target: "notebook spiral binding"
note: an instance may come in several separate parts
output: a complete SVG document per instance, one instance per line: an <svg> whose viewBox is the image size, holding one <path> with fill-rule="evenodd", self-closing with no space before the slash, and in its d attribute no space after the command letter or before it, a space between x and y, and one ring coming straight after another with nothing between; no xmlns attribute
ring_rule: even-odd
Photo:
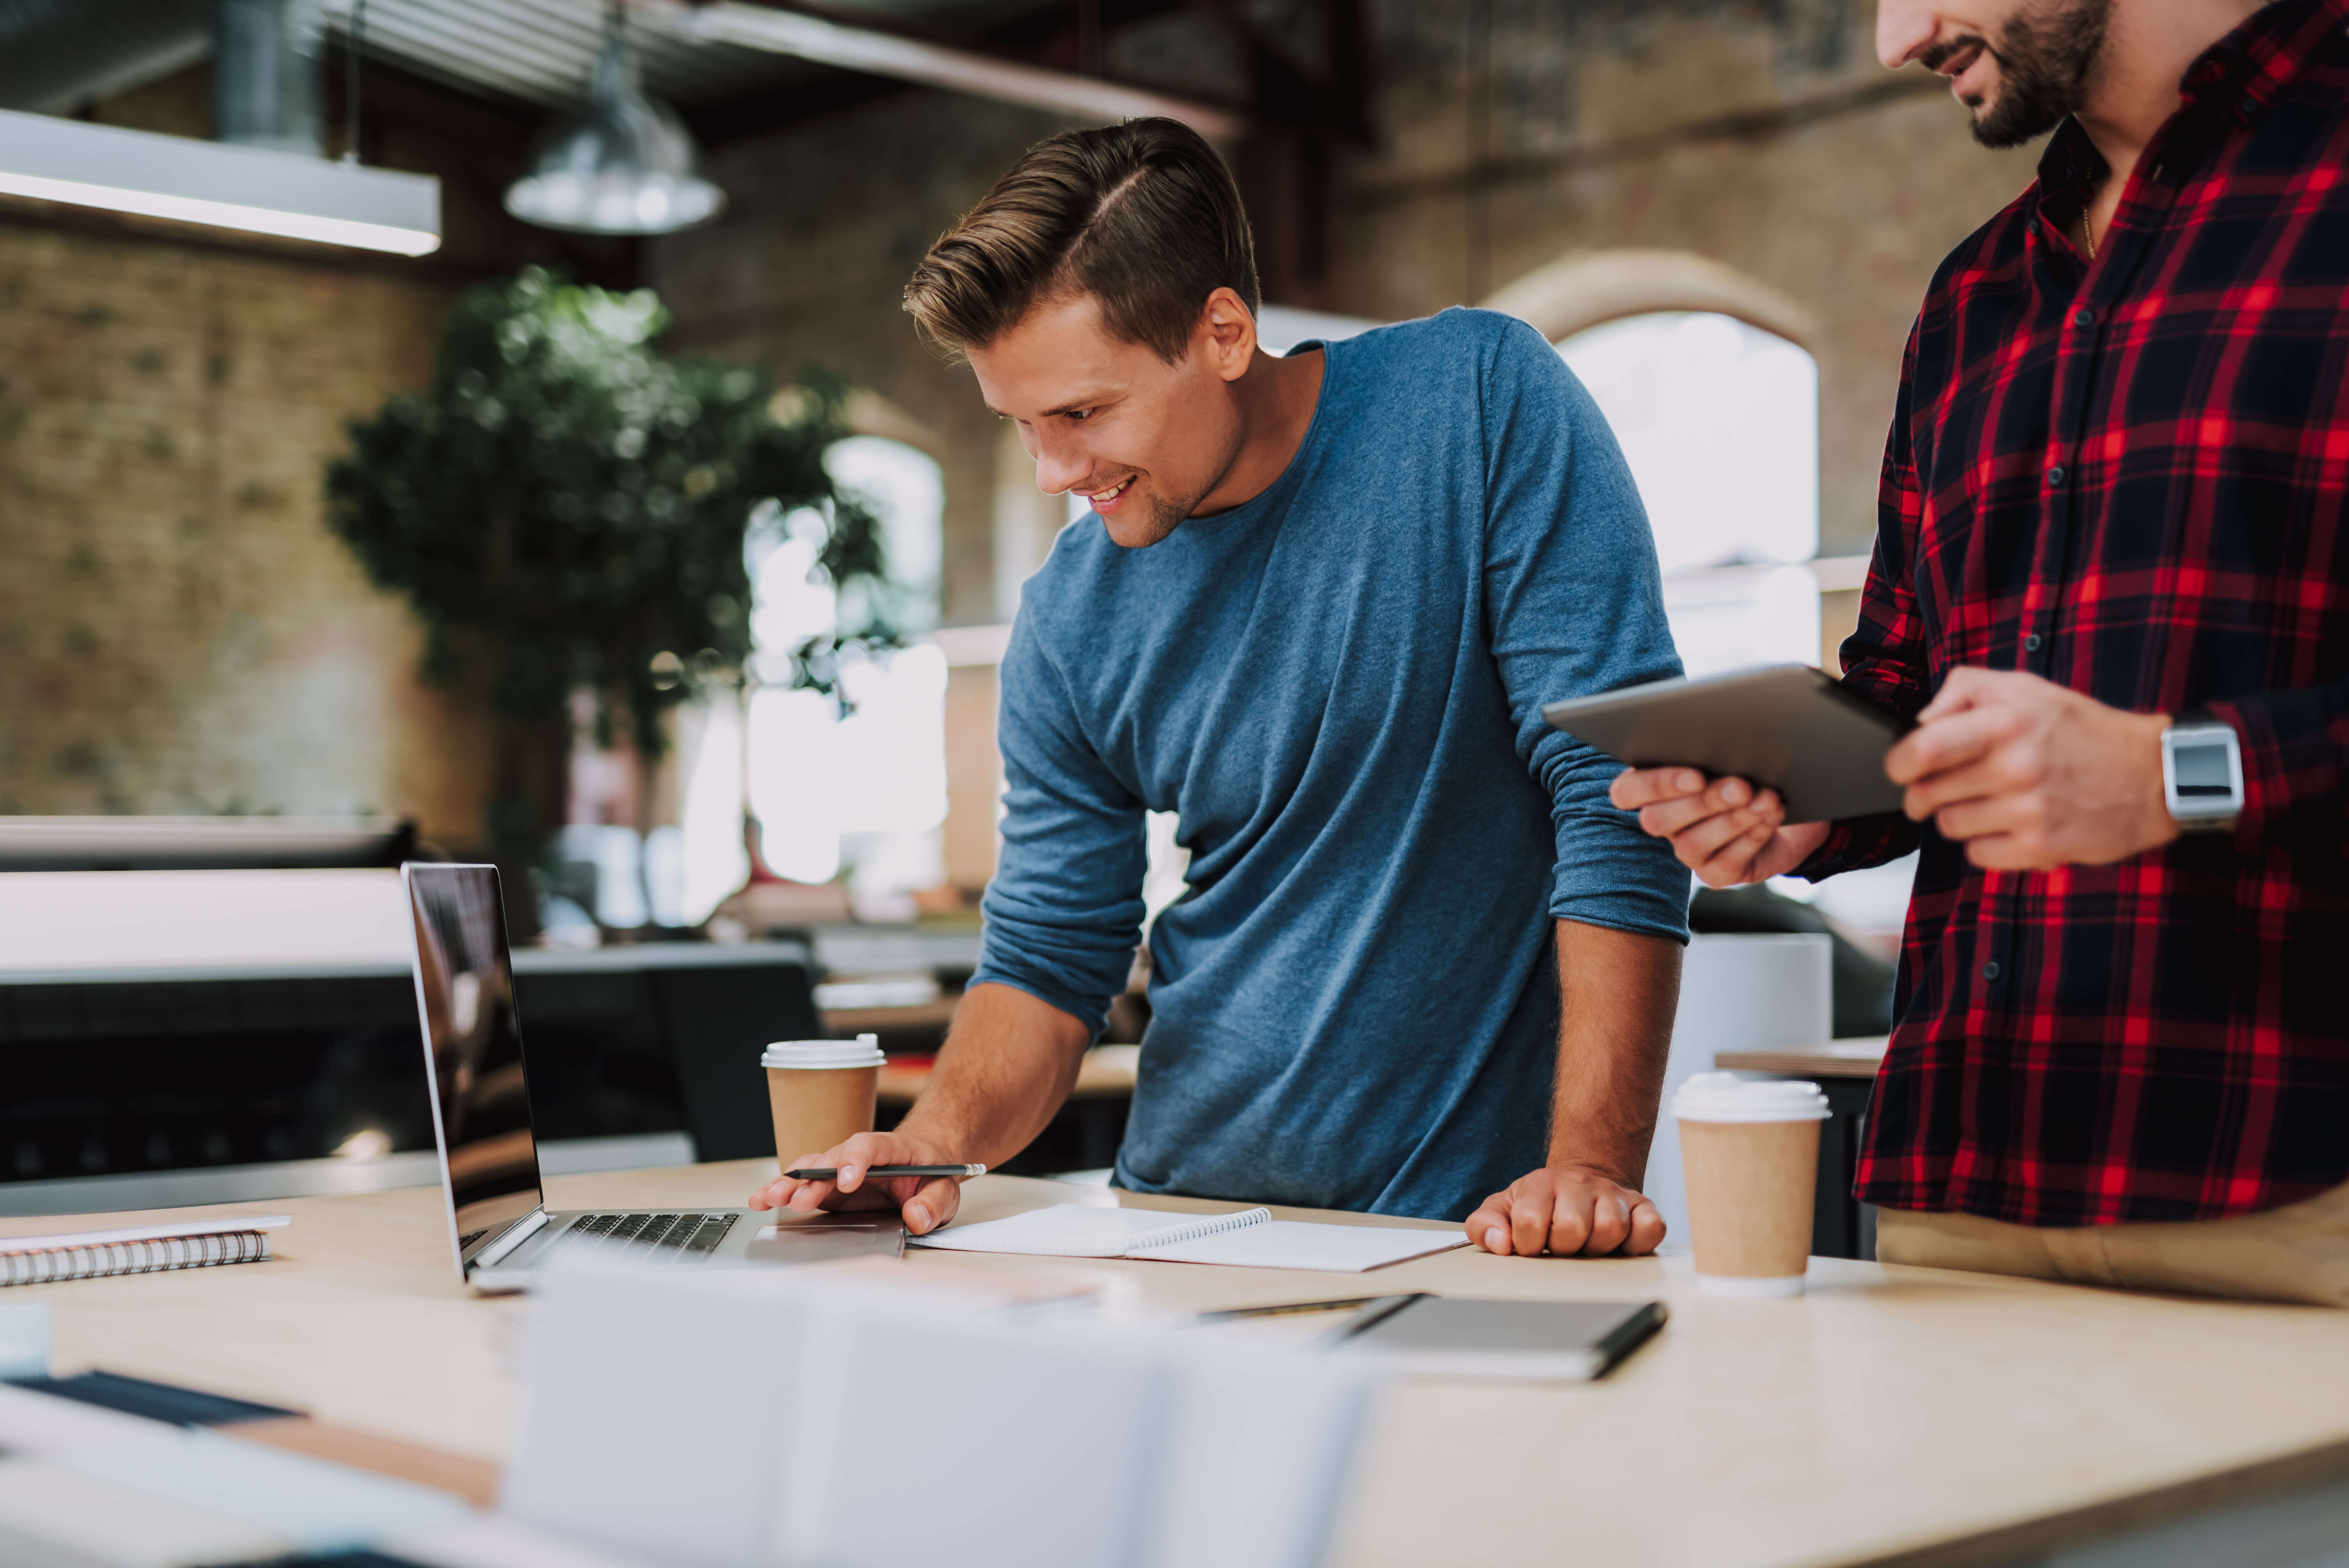
<svg viewBox="0 0 2349 1568"><path fill-rule="evenodd" d="M268 1261L272 1255L269 1234L257 1230L189 1236L0 1253L0 1287Z"/></svg>

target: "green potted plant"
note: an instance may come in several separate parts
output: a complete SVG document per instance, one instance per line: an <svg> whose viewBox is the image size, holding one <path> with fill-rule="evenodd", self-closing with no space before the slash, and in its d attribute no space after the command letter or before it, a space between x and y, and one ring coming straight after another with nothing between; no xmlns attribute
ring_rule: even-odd
<svg viewBox="0 0 2349 1568"><path fill-rule="evenodd" d="M818 565L867 614L796 651L795 679L826 688L833 655L848 642L893 642L882 534L868 509L832 485L822 455L843 434L840 385L818 375L778 395L770 375L755 367L662 356L655 348L667 315L650 290L614 294L534 268L466 293L445 333L431 386L349 426L350 449L326 474L329 521L377 583L406 594L425 628L422 675L435 685L481 688L498 717L498 753L483 834L502 859L535 865L563 812L574 692L591 693L600 744L626 733L647 771L666 751L667 710L707 686L736 685L750 644L744 532L759 508L815 508L829 522Z"/></svg>

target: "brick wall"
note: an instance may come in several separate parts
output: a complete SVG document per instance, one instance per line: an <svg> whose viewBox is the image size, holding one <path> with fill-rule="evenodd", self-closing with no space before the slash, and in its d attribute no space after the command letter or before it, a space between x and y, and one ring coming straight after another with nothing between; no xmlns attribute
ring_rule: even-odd
<svg viewBox="0 0 2349 1568"><path fill-rule="evenodd" d="M1692 251L1724 263L1793 296L1818 318L1823 552L1865 552L1872 537L1876 478L1905 334L1938 260L2030 181L2035 151L1989 153L1971 142L1961 110L1922 72L1886 73L1872 57L1873 7L1849 0L1378 0L1371 5L1379 145L1341 156L1333 257L1315 298L1284 301L1391 320L1476 301L1535 268L1580 252L1630 247ZM787 371L821 361L885 394L926 423L947 479L947 620L976 623L996 613L987 578L997 437L964 371L941 368L916 341L897 305L904 279L924 249L1053 119L947 94L906 92L815 123L721 148L709 161L736 205L717 227L657 242L647 270L678 315L678 342L709 351L755 355Z"/></svg>
<svg viewBox="0 0 2349 1568"><path fill-rule="evenodd" d="M1330 295L1333 307L1384 318L1419 315L1482 298L1528 271L1578 252L1624 248L1694 251L1789 294L1816 318L1820 397L1822 554L1866 553L1874 535L1876 483L1905 338L1935 265L2033 179L2037 149L1994 153L1975 146L1945 88L1920 70L1889 73L1873 57L1873 6L1855 0L1595 0L1568 7L1525 0L1385 0L1377 5L1382 146L1350 168Z"/></svg>
<svg viewBox="0 0 2349 1568"><path fill-rule="evenodd" d="M464 264L361 266L0 213L0 811L403 810L459 841L475 837L485 746L471 710L412 680L416 636L402 605L373 592L322 523L318 480L347 418L420 381L463 271L485 272L523 241L496 225L494 170L452 184L451 240ZM1930 82L1905 88L1875 66L1857 0L1378 0L1378 147L1343 159L1334 259L1315 304L1388 318L1479 298L1526 271L1576 252L1636 245L1700 251L1795 295L1820 318L1823 544L1829 552L1866 548L1877 465L1903 335L1939 256L2029 180L2031 153L1983 153ZM920 252L1054 119L941 93L905 91L801 127L715 148L709 161L734 201L718 225L646 246L644 269L676 313L672 348L766 362L786 377L818 363L875 392L946 469L946 619L977 623L998 617L997 498L1019 479L965 370L943 366L916 340L897 297ZM198 133L203 98L192 76L109 105L109 119ZM410 140L467 114L466 144L522 144L532 125L419 98ZM458 153L437 144L392 161L430 167Z"/></svg>
<svg viewBox="0 0 2349 1568"><path fill-rule="evenodd" d="M471 840L480 811L479 745L465 711L412 679L418 640L403 605L374 591L322 521L321 475L348 418L424 379L452 286L207 245L0 222L0 812L414 811L430 833Z"/></svg>

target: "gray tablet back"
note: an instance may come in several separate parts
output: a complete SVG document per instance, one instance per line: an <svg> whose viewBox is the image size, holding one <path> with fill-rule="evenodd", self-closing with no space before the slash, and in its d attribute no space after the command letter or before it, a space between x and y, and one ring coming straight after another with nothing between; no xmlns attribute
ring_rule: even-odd
<svg viewBox="0 0 2349 1568"><path fill-rule="evenodd" d="M1884 754L1912 725L1859 697L1813 667L1790 663L1695 679L1671 679L1544 707L1547 721L1632 767L1688 766L1715 777L1735 775L1778 790L1793 821L1829 820L1899 810L1902 793L1883 773Z"/></svg>

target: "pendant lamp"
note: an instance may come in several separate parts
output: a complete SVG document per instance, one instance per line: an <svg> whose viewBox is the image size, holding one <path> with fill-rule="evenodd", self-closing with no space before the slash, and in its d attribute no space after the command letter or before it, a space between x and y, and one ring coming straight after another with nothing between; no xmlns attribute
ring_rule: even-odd
<svg viewBox="0 0 2349 1568"><path fill-rule="evenodd" d="M613 5L588 103L579 114L556 123L533 153L530 172L508 188L502 205L516 219L542 227L586 233L643 235L675 232L711 218L724 207L725 193L696 173L696 150L689 134L674 111L645 95L625 33L621 6Z"/></svg>

